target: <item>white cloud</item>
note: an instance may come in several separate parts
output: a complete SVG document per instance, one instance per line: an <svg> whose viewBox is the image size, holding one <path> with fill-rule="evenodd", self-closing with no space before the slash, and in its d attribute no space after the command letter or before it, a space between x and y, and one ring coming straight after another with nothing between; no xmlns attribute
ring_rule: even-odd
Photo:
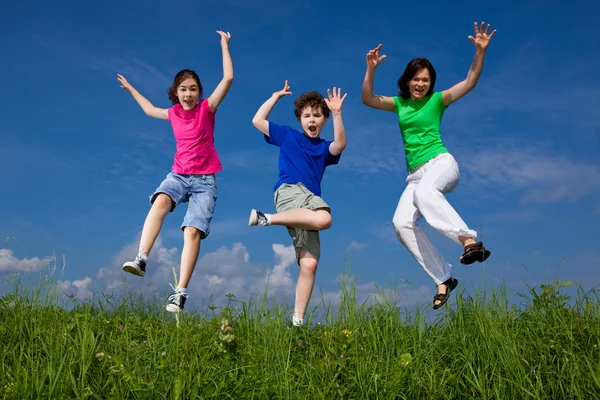
<svg viewBox="0 0 600 400"><path fill-rule="evenodd" d="M291 296L296 284L289 271L289 267L295 264L295 252L292 246L284 246L278 243L272 246L276 261L275 266L265 268L251 262L247 248L241 243L234 243L230 248L222 247L213 252L201 254L188 288L189 302L197 306L212 296L211 304L222 305L227 301L226 295L231 292L241 299L264 292L267 282L269 296ZM159 237L148 260L145 277L141 278L122 272L121 266L125 261L132 260L137 252L138 242L128 244L114 256L110 266L101 268L96 275L96 285L100 286L99 281L103 281L107 291L121 293L128 291L141 291L148 295L163 298L171 291L169 283L175 285L173 269L179 274L180 250L176 248L164 248Z"/></svg>
<svg viewBox="0 0 600 400"><path fill-rule="evenodd" d="M290 267L297 267L294 247L273 243L274 265L265 267L252 262L247 248L241 243L235 243L230 247L222 247L213 252L205 253L199 260L188 289L190 295L187 305L202 311L206 310L207 301L212 305L223 306L228 302L227 295L232 292L238 300L247 301L251 297L262 296L266 288L269 298L293 306L296 281L296 269L291 272ZM87 299L93 296L92 288L99 289L104 293L122 295L127 292L140 293L149 298L164 299L171 289L168 283L174 284L173 267L179 273L180 250L173 248L163 248L159 238L149 259L145 278L140 278L122 272L121 267L124 261L131 260L137 251L137 243L128 244L114 256L111 265L100 269L94 278L89 277L79 280L60 282L59 288L62 293L77 295L77 299ZM432 293L430 288L422 287L417 288L404 283L395 288L380 289L375 282L356 284L356 304L391 301L400 306L410 306L422 303L424 298L430 298ZM333 310L338 309L342 298L342 290L320 292L318 279L309 307L314 307L322 304ZM354 241L359 248L364 245ZM351 286L355 282L347 282Z"/></svg>
<svg viewBox="0 0 600 400"><path fill-rule="evenodd" d="M395 287L391 288L382 288L375 282L360 284L355 284L355 293L349 292L354 297L357 307L364 304L368 306L374 304L391 304L401 308L409 308L413 306L421 305L432 297L434 293L432 288L423 285L418 288L406 283L402 283ZM313 296L313 304L317 304L322 301L324 305L333 311L338 310L343 299L344 294L341 290L324 292L321 297ZM345 283L347 289L351 289L355 281L351 280Z"/></svg>
<svg viewBox="0 0 600 400"><path fill-rule="evenodd" d="M75 296L79 300L85 300L89 298L93 297L94 294L92 290L93 282L91 277L85 277L84 279L71 281L67 280L59 282L58 287L59 292L65 295L71 296Z"/></svg>
<svg viewBox="0 0 600 400"><path fill-rule="evenodd" d="M13 255L13 251L9 249L0 249L0 273L30 272L37 271L48 267L51 262L55 261L55 259L50 257L40 258L36 257L19 259Z"/></svg>
<svg viewBox="0 0 600 400"><path fill-rule="evenodd" d="M536 146L507 148L490 145L484 149L474 150L466 154L460 168L469 176L465 180L466 184L470 186L494 191L511 190L518 190L524 192L521 202L548 203L563 201L574 201L588 194L596 192L600 189L600 165L595 163L570 159L564 155L548 151Z"/></svg>
<svg viewBox="0 0 600 400"><path fill-rule="evenodd" d="M350 243L347 247L348 250L361 250L367 247L367 243L362 243L354 240L350 242Z"/></svg>
<svg viewBox="0 0 600 400"><path fill-rule="evenodd" d="M361 128L357 127L354 131L361 132L351 138L340 162L334 170L338 170L346 172L351 172L362 180L370 181L374 175L401 175L406 173L406 168L402 138L397 124L392 117L384 123L380 123L367 126Z"/></svg>
<svg viewBox="0 0 600 400"><path fill-rule="evenodd" d="M398 241L393 224L392 219L392 214L388 219L382 222L372 222L368 229L371 234L376 236L380 239L389 243L398 243Z"/></svg>
<svg viewBox="0 0 600 400"><path fill-rule="evenodd" d="M500 223L510 224L519 223L526 223L531 222L538 218L539 214L536 209L520 209L522 210L517 210L502 212L493 213L489 214L488 219L495 222Z"/></svg>

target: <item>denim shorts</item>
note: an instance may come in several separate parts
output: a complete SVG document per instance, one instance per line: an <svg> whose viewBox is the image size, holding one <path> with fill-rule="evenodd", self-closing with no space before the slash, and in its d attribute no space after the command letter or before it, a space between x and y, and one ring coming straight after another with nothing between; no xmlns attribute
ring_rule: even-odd
<svg viewBox="0 0 600 400"><path fill-rule="evenodd" d="M214 214L218 192L216 185L216 178L214 174L205 175L199 174L179 174L170 172L155 191L150 197L150 203L152 204L158 195L162 193L168 195L172 201L171 213L178 204L189 202L188 208L181 226L182 231L187 226L193 227L201 231L201 239L207 238L210 233L210 223Z"/></svg>

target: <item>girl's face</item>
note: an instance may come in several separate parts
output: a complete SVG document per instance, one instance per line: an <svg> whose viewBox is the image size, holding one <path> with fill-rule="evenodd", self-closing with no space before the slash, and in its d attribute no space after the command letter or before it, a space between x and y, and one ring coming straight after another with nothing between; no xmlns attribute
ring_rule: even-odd
<svg viewBox="0 0 600 400"><path fill-rule="evenodd" d="M195 79L191 78L185 78L177 88L177 95L178 99L184 110L189 110L193 109L196 105L198 101L199 97L199 87Z"/></svg>
<svg viewBox="0 0 600 400"><path fill-rule="evenodd" d="M418 100L423 98L428 92L431 85L431 80L428 68L423 68L418 71L408 83L409 88L411 97L414 100Z"/></svg>

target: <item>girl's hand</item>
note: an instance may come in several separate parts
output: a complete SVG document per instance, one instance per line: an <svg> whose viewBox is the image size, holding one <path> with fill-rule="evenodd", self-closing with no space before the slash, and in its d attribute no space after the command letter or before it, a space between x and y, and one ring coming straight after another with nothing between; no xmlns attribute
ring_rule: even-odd
<svg viewBox="0 0 600 400"><path fill-rule="evenodd" d="M220 40L221 45L228 45L231 37L231 35L229 32L225 32L217 30L216 32L221 36L221 42Z"/></svg>
<svg viewBox="0 0 600 400"><path fill-rule="evenodd" d="M333 114L341 112L343 102L347 95L347 93L341 98L341 88L338 88L336 93L336 87L333 87L333 96L331 91L329 88L327 91L328 98L324 99L328 107Z"/></svg>
<svg viewBox="0 0 600 400"><path fill-rule="evenodd" d="M488 24L484 32L484 22L481 23L481 27L479 29L477 22L474 23L475 37L469 35L468 38L472 41L475 46L477 50L483 50L485 51L489 44L491 39L495 34L497 30L493 30L491 34L489 32L490 28L490 24Z"/></svg>
<svg viewBox="0 0 600 400"><path fill-rule="evenodd" d="M288 84L288 80L285 80L284 88L281 90L273 93L273 96L277 97L278 99L285 96L290 95L293 93L289 91L290 87Z"/></svg>
<svg viewBox="0 0 600 400"><path fill-rule="evenodd" d="M375 69L378 67L382 60L384 60L387 56L385 55L379 56L379 52L383 44L379 44L375 49L369 51L366 56L367 67L370 68Z"/></svg>
<svg viewBox="0 0 600 400"><path fill-rule="evenodd" d="M117 75L118 80L121 84L121 86L120 87L125 89L128 90L132 87L129 83L122 75L118 74Z"/></svg>

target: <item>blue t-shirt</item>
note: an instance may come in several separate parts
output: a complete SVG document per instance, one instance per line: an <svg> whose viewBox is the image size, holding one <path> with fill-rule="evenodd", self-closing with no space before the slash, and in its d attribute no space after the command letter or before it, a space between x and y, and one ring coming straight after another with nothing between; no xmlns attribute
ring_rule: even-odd
<svg viewBox="0 0 600 400"><path fill-rule="evenodd" d="M315 195L321 196L321 182L326 167L338 163L341 155L335 156L329 152L329 147L332 141L327 141L321 138L311 138L300 132L288 126L284 126L269 122L269 136L264 134L265 142L280 147L279 160L279 180L273 189L275 190L283 183L291 184L302 183Z"/></svg>

